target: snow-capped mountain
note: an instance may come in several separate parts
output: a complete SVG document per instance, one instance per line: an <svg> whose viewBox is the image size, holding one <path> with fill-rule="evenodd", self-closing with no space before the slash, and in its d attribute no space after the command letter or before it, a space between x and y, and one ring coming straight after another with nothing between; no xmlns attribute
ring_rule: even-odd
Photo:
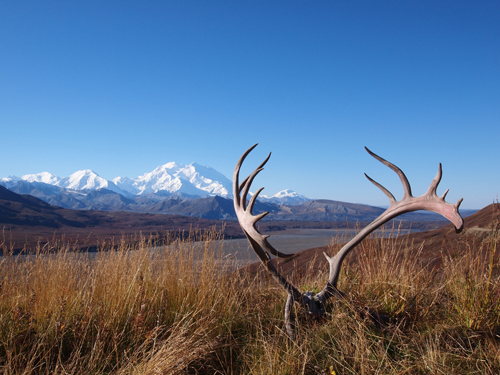
<svg viewBox="0 0 500 375"><path fill-rule="evenodd" d="M260 197L262 201L278 204L295 205L299 205L303 203L311 200L311 198L301 195L296 192L289 189L285 189L270 197L265 195Z"/></svg>
<svg viewBox="0 0 500 375"><path fill-rule="evenodd" d="M84 170L78 171L67 177L62 178L47 172L25 175L21 177L11 176L0 180L0 184L12 191L21 194L30 194L51 204L67 208L78 209L91 209L148 212L169 211L172 205L177 204L187 207L191 210L196 210L190 206L196 199L221 197L228 199L232 199L232 181L213 168L195 163L187 165L171 162L158 167L153 171L134 178L124 177L116 177L112 181L104 179L91 170ZM298 205L310 199L290 190L284 190L271 197L258 197L262 204L277 204ZM184 209L179 208L175 213L184 213ZM202 205L201 201L195 205ZM226 204L232 207L230 202ZM212 199L211 204L215 204Z"/></svg>
<svg viewBox="0 0 500 375"><path fill-rule="evenodd" d="M91 170L82 170L74 173L68 177L62 178L54 175L48 172L44 172L36 174L31 174L25 175L20 178L15 176L10 176L7 178L3 178L0 182L3 186L11 185L17 181L25 181L29 183L43 183L71 190L95 190L106 189L114 191L121 194L124 192L118 188L114 182L106 180Z"/></svg>
<svg viewBox="0 0 500 375"><path fill-rule="evenodd" d="M160 192L177 193L194 196L215 195L226 197L230 195L232 182L223 175L212 168L194 163L187 165L178 164L174 162L170 162L157 168L151 172L133 179L129 178L118 177L113 180L117 187L133 195L143 195Z"/></svg>
<svg viewBox="0 0 500 375"><path fill-rule="evenodd" d="M22 181L26 183L42 183L73 191L91 191L105 189L113 191L125 196L143 196L151 194L169 195L174 194L196 197L205 196L214 196L231 197L232 182L222 174L210 167L194 163L187 165L171 162L158 167L154 170L136 178L116 177L112 181L104 179L91 170L84 170L78 171L67 177L62 178L47 172L25 175L21 177L11 176L0 179L0 184L10 189L18 185Z"/></svg>
<svg viewBox="0 0 500 375"><path fill-rule="evenodd" d="M62 178L59 182L58 186L73 190L98 190L103 188L119 192L114 183L107 180L101 177L94 172L90 170L82 170L74 173L68 177Z"/></svg>

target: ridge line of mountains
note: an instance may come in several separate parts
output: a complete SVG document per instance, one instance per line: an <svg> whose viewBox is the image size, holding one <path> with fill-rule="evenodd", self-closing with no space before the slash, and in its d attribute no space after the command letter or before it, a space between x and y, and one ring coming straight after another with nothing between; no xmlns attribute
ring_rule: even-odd
<svg viewBox="0 0 500 375"><path fill-rule="evenodd" d="M210 167L194 163L187 165L171 162L158 167L153 171L134 178L124 177L117 177L111 180L106 180L91 170L80 170L67 177L62 178L47 172L25 175L21 177L11 176L0 179L0 185L19 193L33 195L45 200L45 195L63 195L67 196L66 200L77 199L94 191L109 190L127 198L143 197L159 200L169 196L191 198L215 196L220 196L226 198L232 198L232 182L221 173ZM260 196L260 201L282 204L300 204L311 199L290 190L283 190L270 197L264 195ZM49 203L65 205L70 203L53 201Z"/></svg>
<svg viewBox="0 0 500 375"><path fill-rule="evenodd" d="M78 171L68 177L61 178L47 172L27 175L21 177L11 176L0 179L0 184L14 193L33 196L53 206L76 210L120 211L128 212L179 215L215 220L236 220L232 199L232 182L221 173L212 168L195 163L184 165L172 162L163 165L150 172L136 178L118 177L110 181L101 177L91 170ZM254 209L255 213L267 211L271 213L265 220L321 221L371 221L385 210L379 207L321 199L311 199L290 190L284 190L271 197L259 196ZM416 212L403 215L402 220L423 221L438 221L443 220L439 215L425 212Z"/></svg>

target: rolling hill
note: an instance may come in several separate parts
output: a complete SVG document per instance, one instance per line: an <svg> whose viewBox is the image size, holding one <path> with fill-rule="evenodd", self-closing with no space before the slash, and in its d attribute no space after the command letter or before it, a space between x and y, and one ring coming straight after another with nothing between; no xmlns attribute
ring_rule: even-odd
<svg viewBox="0 0 500 375"><path fill-rule="evenodd" d="M451 223L435 229L403 235L397 238L399 242L413 243L416 248L423 246L422 250L421 261L431 267L440 267L442 260L442 255L448 255L467 250L464 246L480 246L487 245L491 235L500 235L500 204L496 203L488 206L471 215L464 218L464 230L460 233L456 233L455 228ZM282 276L290 276L294 273L300 272L304 275L311 270L323 270L328 276L328 263L324 256L323 251L334 255L344 244L339 244L330 249L326 246L308 249L297 253L290 259L275 258L274 261ZM256 273L264 270L259 261L246 267L244 272ZM345 259L349 262L357 262L356 248ZM363 241L379 241L376 239L366 239Z"/></svg>
<svg viewBox="0 0 500 375"><path fill-rule="evenodd" d="M228 238L244 236L237 222L225 223L218 220L210 220L194 217L176 215L154 214L144 214L131 212L84 210L72 210L50 205L39 199L28 195L22 195L14 193L0 185L0 225L3 229L3 242L12 249L33 248L38 242L42 245L50 241L62 241L78 243L77 247L90 248L95 247L100 241L119 241L124 236L135 236L141 233L145 235L171 232L188 231L192 228L206 229L225 226L225 234Z"/></svg>

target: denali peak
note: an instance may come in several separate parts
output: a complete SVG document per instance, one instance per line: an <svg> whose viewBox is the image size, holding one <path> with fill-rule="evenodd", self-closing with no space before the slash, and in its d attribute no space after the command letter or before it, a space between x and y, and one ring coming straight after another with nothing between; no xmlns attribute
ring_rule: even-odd
<svg viewBox="0 0 500 375"><path fill-rule="evenodd" d="M134 195L143 195L160 192L175 193L180 193L194 196L217 195L228 197L231 190L231 181L223 175L209 167L202 166L196 163L185 165L172 162L160 166L150 172L136 178L128 178L118 177L113 180L117 187Z"/></svg>

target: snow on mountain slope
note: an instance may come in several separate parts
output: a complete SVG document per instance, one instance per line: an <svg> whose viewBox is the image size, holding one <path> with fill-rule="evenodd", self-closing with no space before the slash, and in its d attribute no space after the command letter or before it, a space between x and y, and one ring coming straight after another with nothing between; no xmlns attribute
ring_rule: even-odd
<svg viewBox="0 0 500 375"><path fill-rule="evenodd" d="M232 181L211 167L193 163L186 165L171 162L160 166L150 172L136 178L122 177L117 177L110 181L103 178L91 170L80 170L67 177L61 178L47 172L37 174L25 175L21 177L11 176L0 180L0 184L10 189L19 189L19 182L45 184L65 189L75 193L86 194L90 191L105 189L113 191L127 197L159 195L164 197L176 194L188 197L219 196L227 198L232 198ZM272 203L298 205L310 199L291 190L284 190L271 197L263 196L259 199Z"/></svg>
<svg viewBox="0 0 500 375"><path fill-rule="evenodd" d="M16 185L17 182L24 181L30 183L41 183L71 190L93 190L108 189L123 194L124 192L116 186L116 184L101 177L91 170L82 170L74 173L71 176L63 178L56 176L48 172L44 172L36 174L32 174L24 175L20 178L15 176L11 176L1 179L0 182L7 187Z"/></svg>
<svg viewBox="0 0 500 375"><path fill-rule="evenodd" d="M81 170L74 173L68 177L61 179L58 185L65 188L73 190L95 190L104 188L108 188L108 181L103 178L99 176L94 172L90 170Z"/></svg>
<svg viewBox="0 0 500 375"><path fill-rule="evenodd" d="M140 195L160 192L179 193L198 196L209 195L213 195L228 196L231 189L231 182L223 175L209 167L205 167L195 163L188 165L179 164L171 162L158 167L151 172L145 174L134 179L118 177L113 180L120 189L136 194Z"/></svg>
<svg viewBox="0 0 500 375"><path fill-rule="evenodd" d="M9 176L1 179L0 178L0 182L2 186L9 187L6 185L10 185L13 184L18 181L19 181L23 180L19 177L12 175Z"/></svg>
<svg viewBox="0 0 500 375"><path fill-rule="evenodd" d="M195 171L191 176L190 181L201 190L208 191L212 194L221 196L226 197L231 195L232 187L232 181L225 176L219 172L212 168L207 166L203 166L196 163L192 163L189 167Z"/></svg>
<svg viewBox="0 0 500 375"><path fill-rule="evenodd" d="M135 195L139 194L140 190L135 186L134 185L134 179L133 179L126 177L117 177L112 180L112 181L118 188L127 193L131 195Z"/></svg>
<svg viewBox="0 0 500 375"><path fill-rule="evenodd" d="M58 186L68 189L73 190L95 190L106 189L122 194L127 195L126 192L121 189L113 182L105 179L101 177L97 174L91 170L81 170L74 173L68 177L63 178L59 181Z"/></svg>
<svg viewBox="0 0 500 375"><path fill-rule="evenodd" d="M279 204L295 205L299 205L303 203L311 200L311 198L301 195L296 192L289 189L285 189L270 197L265 195L264 194L261 198L262 201Z"/></svg>
<svg viewBox="0 0 500 375"><path fill-rule="evenodd" d="M61 178L52 174L48 172L41 172L43 173L35 174L30 174L22 176L22 180L29 182L41 182L52 185L58 186L58 184L61 179Z"/></svg>

